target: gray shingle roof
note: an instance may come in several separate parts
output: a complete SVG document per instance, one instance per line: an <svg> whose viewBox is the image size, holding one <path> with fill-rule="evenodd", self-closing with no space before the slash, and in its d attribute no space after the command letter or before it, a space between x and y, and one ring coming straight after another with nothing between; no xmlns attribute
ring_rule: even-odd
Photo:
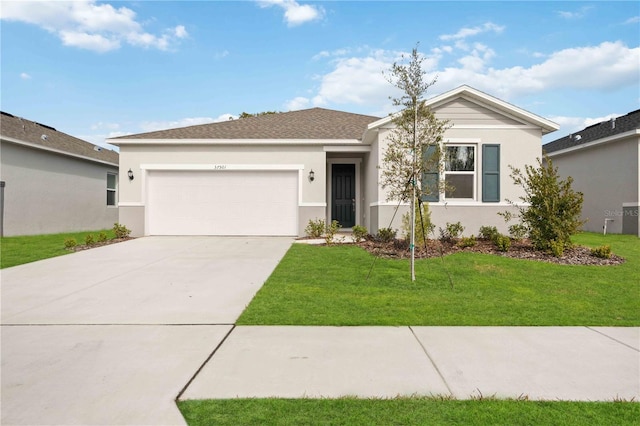
<svg viewBox="0 0 640 426"><path fill-rule="evenodd" d="M625 115L617 118L605 121L589 126L582 130L576 132L543 145L543 150L547 153L551 153L601 139L630 131L636 129L640 129L640 110L636 110Z"/></svg>
<svg viewBox="0 0 640 426"><path fill-rule="evenodd" d="M10 138L47 148L65 152L73 155L87 157L97 160L118 165L119 161L119 153L105 148L97 151L94 144L77 138L56 130L55 128L12 115L5 112L0 112L0 134L2 138Z"/></svg>
<svg viewBox="0 0 640 426"><path fill-rule="evenodd" d="M145 133L119 137L113 139L116 144L119 139L310 139L360 139L369 123L379 120L379 117L363 115L320 108L312 108L304 110L263 115L227 121Z"/></svg>

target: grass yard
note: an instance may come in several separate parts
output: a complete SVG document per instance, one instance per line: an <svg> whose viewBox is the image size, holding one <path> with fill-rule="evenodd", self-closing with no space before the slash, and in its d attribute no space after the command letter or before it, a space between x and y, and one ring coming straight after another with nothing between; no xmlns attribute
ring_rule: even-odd
<svg viewBox="0 0 640 426"><path fill-rule="evenodd" d="M475 253L458 253L443 258L416 260L417 281L412 283L409 278L409 264L407 260L377 259L369 281L365 279L375 257L358 247L349 245L321 246L294 244L236 323L244 325L324 325L347 326L365 325L530 326L640 326L640 239L627 235L606 235L583 233L575 237L576 243L593 247L610 244L614 253L626 258L626 263L615 266L568 266ZM449 284L447 270L453 281L453 289Z"/></svg>
<svg viewBox="0 0 640 426"><path fill-rule="evenodd" d="M441 425L462 424L487 425L636 425L640 414L640 404L631 402L611 402L607 403L589 402L531 401L501 400L489 399L480 401L445 400L425 398L401 398L385 400L375 400L345 398L341 399L304 399L300 400L280 399L247 399L184 401L177 403L189 426L212 425L393 425Z"/></svg>
<svg viewBox="0 0 640 426"><path fill-rule="evenodd" d="M95 239L100 232L105 232L110 240L115 237L114 233L112 229L104 230L70 233L52 234L28 236L4 237L0 239L0 268L5 268L71 253L72 252L64 248L64 242L66 238L75 238L78 244L84 244L86 235L92 233Z"/></svg>

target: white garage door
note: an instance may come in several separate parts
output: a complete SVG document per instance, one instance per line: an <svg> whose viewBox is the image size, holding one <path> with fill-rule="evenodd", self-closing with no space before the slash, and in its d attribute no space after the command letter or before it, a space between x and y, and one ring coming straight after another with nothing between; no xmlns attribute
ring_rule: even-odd
<svg viewBox="0 0 640 426"><path fill-rule="evenodd" d="M153 235L252 235L261 236L280 235L297 236L298 171L150 171L148 175L147 198L147 208L148 234Z"/></svg>

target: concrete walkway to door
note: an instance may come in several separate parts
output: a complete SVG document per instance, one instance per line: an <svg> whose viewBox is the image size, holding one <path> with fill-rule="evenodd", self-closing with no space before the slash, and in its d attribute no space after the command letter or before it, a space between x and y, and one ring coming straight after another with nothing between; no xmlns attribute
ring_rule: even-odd
<svg viewBox="0 0 640 426"><path fill-rule="evenodd" d="M292 238L146 237L2 270L2 349L1 424L150 425L185 424L173 400L231 329L232 325L291 245Z"/></svg>

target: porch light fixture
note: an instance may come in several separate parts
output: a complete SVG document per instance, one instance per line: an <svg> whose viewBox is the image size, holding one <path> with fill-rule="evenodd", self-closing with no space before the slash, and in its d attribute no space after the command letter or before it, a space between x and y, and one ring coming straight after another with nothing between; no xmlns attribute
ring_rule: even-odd
<svg viewBox="0 0 640 426"><path fill-rule="evenodd" d="M131 167L128 171L128 177L131 182L134 178L134 175L131 169Z"/></svg>
<svg viewBox="0 0 640 426"><path fill-rule="evenodd" d="M315 178L315 174L312 168L310 172L309 171L309 175L308 177L310 182L313 182Z"/></svg>

